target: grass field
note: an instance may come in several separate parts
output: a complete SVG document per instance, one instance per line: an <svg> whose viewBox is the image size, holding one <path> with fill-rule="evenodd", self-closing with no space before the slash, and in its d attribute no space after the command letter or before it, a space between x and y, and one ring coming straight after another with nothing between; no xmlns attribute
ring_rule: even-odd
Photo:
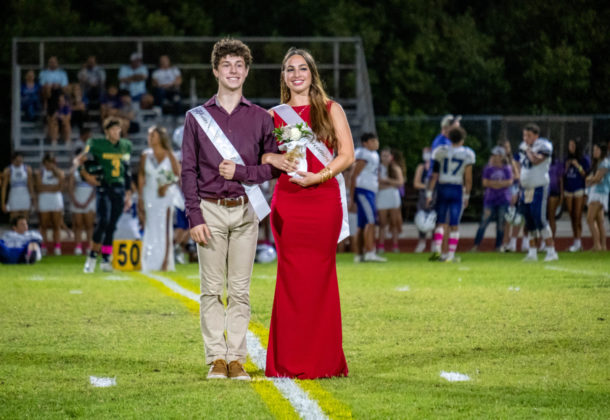
<svg viewBox="0 0 610 420"><path fill-rule="evenodd" d="M338 266L343 315L344 347L350 370L349 378L299 382L330 418L349 417L365 419L440 418L610 418L610 254L562 254L555 264L521 263L522 255L466 254L461 264L428 263L425 255L404 254L390 255L388 264L353 264L350 255L339 255ZM49 257L37 266L0 266L0 418L222 418L297 418L294 411L251 362L247 367L255 380L248 384L237 381L206 381L197 305L140 273L81 274L83 257ZM252 329L266 345L275 280L275 265L255 265L251 288ZM187 289L198 292L197 264L191 264L165 275ZM116 378L116 386L98 389L90 384L90 375ZM440 376L442 370L469 375L470 381L450 382Z"/></svg>

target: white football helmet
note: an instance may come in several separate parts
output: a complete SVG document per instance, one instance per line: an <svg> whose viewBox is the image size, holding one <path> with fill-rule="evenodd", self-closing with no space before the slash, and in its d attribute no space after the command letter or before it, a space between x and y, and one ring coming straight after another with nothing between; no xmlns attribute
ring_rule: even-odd
<svg viewBox="0 0 610 420"><path fill-rule="evenodd" d="M510 206L505 214L505 220L509 223L516 226L521 224L523 221L523 216L517 210L515 206Z"/></svg>
<svg viewBox="0 0 610 420"><path fill-rule="evenodd" d="M272 245L264 244L257 245L256 253L255 262L260 263L270 263L276 260L277 256L275 248Z"/></svg>
<svg viewBox="0 0 610 420"><path fill-rule="evenodd" d="M183 137L184 127L183 125L178 127L174 130L172 137L172 142L175 148L179 150L181 149L182 145Z"/></svg>
<svg viewBox="0 0 610 420"><path fill-rule="evenodd" d="M427 210L420 210L416 213L415 220L415 224L419 231L425 233L433 231L436 225L437 215L434 210L425 211Z"/></svg>

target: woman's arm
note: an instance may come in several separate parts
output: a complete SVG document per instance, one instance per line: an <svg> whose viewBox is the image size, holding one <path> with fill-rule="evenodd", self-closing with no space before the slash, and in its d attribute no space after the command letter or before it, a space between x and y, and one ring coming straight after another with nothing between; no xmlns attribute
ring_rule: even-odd
<svg viewBox="0 0 610 420"><path fill-rule="evenodd" d="M426 188L425 183L421 182L421 178L423 173L424 168L424 164L420 163L416 168L416 170L413 181L413 187L418 190L421 190Z"/></svg>
<svg viewBox="0 0 610 420"><path fill-rule="evenodd" d="M345 114L341 106L337 103L333 102L330 109L330 114L337 139L337 155L327 166L323 171L330 170L333 177L348 168L354 161L354 147L350 128ZM291 178L291 182L296 183L304 187L321 183L325 181L324 174L320 173L315 173L308 172L299 174L303 176L301 179Z"/></svg>

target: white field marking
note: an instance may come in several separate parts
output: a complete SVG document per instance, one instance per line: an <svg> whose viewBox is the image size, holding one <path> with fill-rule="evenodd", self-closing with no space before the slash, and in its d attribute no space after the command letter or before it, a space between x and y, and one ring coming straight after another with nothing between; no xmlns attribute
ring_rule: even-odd
<svg viewBox="0 0 610 420"><path fill-rule="evenodd" d="M467 375L456 372L449 372L441 371L440 376L448 381L453 382L465 381L469 381L471 378Z"/></svg>
<svg viewBox="0 0 610 420"><path fill-rule="evenodd" d="M518 291L516 292L520 291L520 287L516 286L517 287L511 286L509 286L508 289L510 291Z"/></svg>
<svg viewBox="0 0 610 420"><path fill-rule="evenodd" d="M549 270L565 272L576 274L586 275L593 276L600 276L604 278L610 278L610 273L599 272L595 272L586 270L577 270L556 266L547 265L546 264L545 269Z"/></svg>
<svg viewBox="0 0 610 420"><path fill-rule="evenodd" d="M398 288L397 286L395 290L401 292L406 292L410 291L410 287L407 285L403 286L399 286Z"/></svg>
<svg viewBox="0 0 610 420"><path fill-rule="evenodd" d="M251 277L254 277L252 278L269 279L275 279L275 276L269 275L256 275Z"/></svg>
<svg viewBox="0 0 610 420"><path fill-rule="evenodd" d="M132 280L130 277L118 275L108 275L102 278L105 280L116 281L128 281Z"/></svg>
<svg viewBox="0 0 610 420"><path fill-rule="evenodd" d="M106 377L102 377L90 376L90 382L92 386L97 387L107 387L116 386L116 377L112 378Z"/></svg>
<svg viewBox="0 0 610 420"><path fill-rule="evenodd" d="M46 277L37 275L34 275L29 277L26 279L33 281L42 281L46 280Z"/></svg>
<svg viewBox="0 0 610 420"><path fill-rule="evenodd" d="M264 378L270 380L278 390L290 403L300 417L308 420L327 419L328 417L323 412L316 401L309 397L308 393L298 386L296 382L290 378ZM266 351L262 346L257 336L249 330L247 332L247 348L251 359L259 369L264 370L266 365ZM149 273L141 273L160 282L174 292L183 296L199 304L200 302L199 295L191 291L184 288L169 278L155 274Z"/></svg>
<svg viewBox="0 0 610 420"><path fill-rule="evenodd" d="M198 275L189 275L185 277L188 279L200 279L200 276Z"/></svg>
<svg viewBox="0 0 610 420"><path fill-rule="evenodd" d="M70 290L70 292L68 293L73 294L80 294L84 293L80 290Z"/></svg>
<svg viewBox="0 0 610 420"><path fill-rule="evenodd" d="M461 266L457 269L460 271L469 271L470 269L470 267L465 266Z"/></svg>
<svg viewBox="0 0 610 420"><path fill-rule="evenodd" d="M457 279L458 282L461 282L462 280L461 276L460 278Z"/></svg>

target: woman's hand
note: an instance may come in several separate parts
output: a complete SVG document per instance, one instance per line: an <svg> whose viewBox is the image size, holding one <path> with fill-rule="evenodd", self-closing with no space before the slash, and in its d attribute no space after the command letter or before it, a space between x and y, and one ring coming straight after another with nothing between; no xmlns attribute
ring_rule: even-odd
<svg viewBox="0 0 610 420"><path fill-rule="evenodd" d="M271 153L266 155L266 162L262 163L268 163L280 170L286 172L293 172L297 170L298 166L298 159L292 160L286 158L284 154L273 154Z"/></svg>
<svg viewBox="0 0 610 420"><path fill-rule="evenodd" d="M166 185L159 186L158 189L158 196L160 197L164 197L167 191L167 190L171 184L164 184Z"/></svg>
<svg viewBox="0 0 610 420"><path fill-rule="evenodd" d="M298 175L302 176L302 178L291 177L290 181L299 185L303 187L308 187L312 185L320 184L322 181L322 175L316 173L308 172L297 172Z"/></svg>

